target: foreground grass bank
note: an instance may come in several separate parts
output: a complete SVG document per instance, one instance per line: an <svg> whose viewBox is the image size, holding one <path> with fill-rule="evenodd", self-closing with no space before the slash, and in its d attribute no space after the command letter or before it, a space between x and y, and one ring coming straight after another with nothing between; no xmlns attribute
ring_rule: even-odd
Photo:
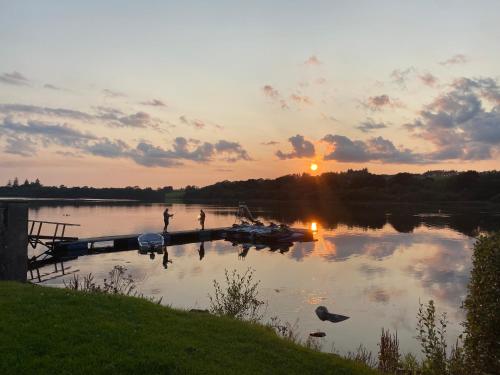
<svg viewBox="0 0 500 375"><path fill-rule="evenodd" d="M90 294L63 289L57 289L26 284L0 282L0 374L38 373L83 373L87 374L102 373L152 373L281 374L368 374L374 372L364 367L334 355L315 352L277 337L273 331L262 326L198 313L191 313L168 308L137 298L103 294Z"/></svg>

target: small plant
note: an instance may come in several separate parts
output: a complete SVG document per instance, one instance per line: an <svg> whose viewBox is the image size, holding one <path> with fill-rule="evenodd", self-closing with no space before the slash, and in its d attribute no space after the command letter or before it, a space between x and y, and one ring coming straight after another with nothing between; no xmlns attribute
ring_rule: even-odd
<svg viewBox="0 0 500 375"><path fill-rule="evenodd" d="M63 281L65 288L74 290L78 290L86 292L102 292L101 287L94 282L94 276L90 273L81 279L78 274L73 274L73 277L67 282Z"/></svg>
<svg viewBox="0 0 500 375"><path fill-rule="evenodd" d="M316 351L321 351L323 344L323 343L320 338L309 336L308 337L305 342L304 345L306 348Z"/></svg>
<svg viewBox="0 0 500 375"><path fill-rule="evenodd" d="M213 280L214 290L214 296L209 295L210 303L210 312L216 315L223 316L228 316L236 319L247 320L254 322L260 321L263 317L261 311L266 302L258 299L258 287L261 281L253 282L254 270L249 268L241 275L235 269L230 273L225 269L225 275L226 285L224 289L217 280Z"/></svg>
<svg viewBox="0 0 500 375"><path fill-rule="evenodd" d="M298 318L293 325L288 322L282 322L277 316L273 316L267 326L273 329L280 336L295 343L300 344L299 331L298 322Z"/></svg>
<svg viewBox="0 0 500 375"><path fill-rule="evenodd" d="M416 338L420 341L423 354L425 355L425 359L423 363L423 369L424 373L433 374L446 374L447 369L446 346L446 327L448 322L445 313L438 317L436 315L436 311L433 300L430 300L427 305L420 304L419 310L417 316L417 334Z"/></svg>
<svg viewBox="0 0 500 375"><path fill-rule="evenodd" d="M75 290L92 293L98 293L115 294L138 297L160 305L162 298L156 299L153 297L147 297L137 291L135 283L131 275L126 275L127 270L124 266L116 265L109 273L109 278L105 278L102 285L97 284L94 280L94 276L90 273L82 278L78 275L74 275L68 282L63 281L65 288Z"/></svg>
<svg viewBox="0 0 500 375"><path fill-rule="evenodd" d="M379 346L378 365L378 369L384 373L392 374L396 372L399 366L400 357L399 350L399 341L397 335L397 331L393 336L389 330L382 329Z"/></svg>
<svg viewBox="0 0 500 375"><path fill-rule="evenodd" d="M464 375L467 373L465 355L464 348L460 345L458 338L454 346L452 344L450 356L447 361L448 365L448 373L451 375Z"/></svg>
<svg viewBox="0 0 500 375"><path fill-rule="evenodd" d="M403 374L412 375L416 375L421 373L421 366L420 366L418 361L415 356L411 353L406 353L402 358L400 362L400 367L401 371Z"/></svg>
<svg viewBox="0 0 500 375"><path fill-rule="evenodd" d="M375 359L371 351L370 351L362 344L361 343L354 353L350 351L344 356L347 359L362 363L369 367L374 368L375 368L377 364Z"/></svg>
<svg viewBox="0 0 500 375"><path fill-rule="evenodd" d="M104 279L103 292L110 294L114 294L129 295L137 296L136 286L131 274L127 275L126 274L127 269L123 266L117 265L109 272L109 279Z"/></svg>

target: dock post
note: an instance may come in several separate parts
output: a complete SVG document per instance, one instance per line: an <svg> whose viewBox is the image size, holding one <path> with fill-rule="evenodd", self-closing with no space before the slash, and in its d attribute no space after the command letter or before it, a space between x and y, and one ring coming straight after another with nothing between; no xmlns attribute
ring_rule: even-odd
<svg viewBox="0 0 500 375"><path fill-rule="evenodd" d="M27 264L28 234L28 207L26 203L8 202L0 202L0 280L9 280L26 282L27 278Z"/></svg>

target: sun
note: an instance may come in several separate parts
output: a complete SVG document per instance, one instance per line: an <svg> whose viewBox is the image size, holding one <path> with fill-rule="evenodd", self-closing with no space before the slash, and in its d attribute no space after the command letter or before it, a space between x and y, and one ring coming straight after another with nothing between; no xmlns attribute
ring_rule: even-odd
<svg viewBox="0 0 500 375"><path fill-rule="evenodd" d="M318 165L315 163L311 163L310 166L311 171L316 171L318 169Z"/></svg>

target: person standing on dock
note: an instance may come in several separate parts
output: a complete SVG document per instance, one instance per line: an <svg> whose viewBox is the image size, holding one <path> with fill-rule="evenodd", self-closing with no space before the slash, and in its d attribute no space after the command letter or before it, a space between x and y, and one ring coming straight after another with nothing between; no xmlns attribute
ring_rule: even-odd
<svg viewBox="0 0 500 375"><path fill-rule="evenodd" d="M201 208L200 212L199 217L198 216L201 227L201 230L204 230L205 218L205 213Z"/></svg>
<svg viewBox="0 0 500 375"><path fill-rule="evenodd" d="M169 223L170 218L174 216L173 214L169 214L169 209L167 208L169 207L165 208L163 215L164 219L164 232L167 232L167 230Z"/></svg>

